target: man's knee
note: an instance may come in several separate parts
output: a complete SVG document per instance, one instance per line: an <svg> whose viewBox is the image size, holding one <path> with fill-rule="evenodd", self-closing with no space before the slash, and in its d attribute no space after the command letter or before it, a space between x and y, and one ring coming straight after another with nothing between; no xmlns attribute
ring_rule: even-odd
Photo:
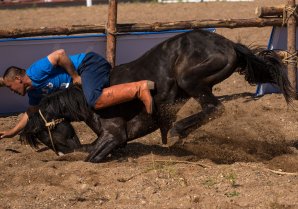
<svg viewBox="0 0 298 209"><path fill-rule="evenodd" d="M94 107L98 98L100 97L101 93L102 92L98 92L94 91L96 92L92 91L94 92L90 92L86 94L85 93L85 98L87 103L89 107Z"/></svg>

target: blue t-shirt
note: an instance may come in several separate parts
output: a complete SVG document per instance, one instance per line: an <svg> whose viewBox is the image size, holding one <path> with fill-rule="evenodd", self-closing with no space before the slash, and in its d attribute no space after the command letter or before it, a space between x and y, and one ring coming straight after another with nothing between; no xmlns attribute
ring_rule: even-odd
<svg viewBox="0 0 298 209"><path fill-rule="evenodd" d="M63 89L68 87L72 81L71 77L62 67L58 66L53 66L50 62L46 56L31 65L26 71L26 73L32 82L32 89L28 90L29 104L34 106L38 105L43 96L44 96L60 89ZM79 66L83 60L86 54L82 52L81 54L71 55L69 57L73 64L77 71Z"/></svg>

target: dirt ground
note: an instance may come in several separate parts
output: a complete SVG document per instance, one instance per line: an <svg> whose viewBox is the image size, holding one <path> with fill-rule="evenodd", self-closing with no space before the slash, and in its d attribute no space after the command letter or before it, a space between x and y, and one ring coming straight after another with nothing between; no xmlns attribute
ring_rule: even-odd
<svg viewBox="0 0 298 209"><path fill-rule="evenodd" d="M0 140L0 208L184 208L271 208L275 209L288 208L298 208L298 111L298 100L288 107L281 95L274 94L254 99L255 86L250 86L239 74L235 74L215 87L214 92L221 100L225 106L226 110L223 116L199 128L188 136L184 145L169 149L162 146L159 131L132 142L112 155L104 163L94 164L83 162L85 155L77 153L58 157L52 152L41 148L38 152L20 143L17 138ZM256 6L281 4L279 0L261 0L247 3L229 3L225 2L211 3L160 4L154 3L127 3L118 5L118 22L148 22L186 20L205 18L244 18L255 17L254 12ZM97 5L93 7L32 8L17 10L0 10L1 28L50 27L65 25L102 23L106 21L107 5ZM233 40L249 45L253 44L266 45L271 28L228 29L218 29L217 32ZM88 143L96 137L83 123L74 123L77 132L83 143ZM13 127L19 116L0 117L1 130ZM197 109L193 102L190 108Z"/></svg>

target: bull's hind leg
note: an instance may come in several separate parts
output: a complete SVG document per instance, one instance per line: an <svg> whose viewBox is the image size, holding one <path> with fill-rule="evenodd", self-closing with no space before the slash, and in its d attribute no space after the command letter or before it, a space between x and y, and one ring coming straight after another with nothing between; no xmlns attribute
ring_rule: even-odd
<svg viewBox="0 0 298 209"><path fill-rule="evenodd" d="M199 127L220 116L221 116L224 111L224 107L220 101L212 94L211 90L209 90L201 93L196 100L201 104L202 108L202 111L193 115L190 116L182 119L174 123L172 128L169 130L168 135L168 146L172 146L178 142L183 138L187 136L190 132Z"/></svg>
<svg viewBox="0 0 298 209"><path fill-rule="evenodd" d="M224 108L220 101L212 94L212 87L216 84L226 79L235 71L237 64L236 62L237 56L232 46L228 43L223 43L222 47L217 49L217 46L212 46L215 50L208 53L201 51L201 53L194 53L186 60L182 59L176 66L176 74L178 85L191 97L195 98L201 105L202 111L175 122L173 126L168 133L169 145L174 144L182 138L187 136L192 130L201 126L211 120L223 114ZM207 58L203 60L199 59L205 55ZM184 65L188 62L188 66Z"/></svg>

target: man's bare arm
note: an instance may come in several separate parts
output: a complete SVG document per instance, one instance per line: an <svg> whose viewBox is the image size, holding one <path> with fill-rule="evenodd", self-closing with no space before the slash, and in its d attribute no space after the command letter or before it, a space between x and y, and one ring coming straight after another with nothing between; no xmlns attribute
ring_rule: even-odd
<svg viewBox="0 0 298 209"><path fill-rule="evenodd" d="M26 125L28 121L28 114L30 114L32 112L37 111L38 108L34 106L30 106L27 110L21 117L17 124L11 129L3 131L0 131L0 138L11 138L13 137L22 131Z"/></svg>
<svg viewBox="0 0 298 209"><path fill-rule="evenodd" d="M73 64L67 55L64 49L61 49L57 50L48 55L48 58L52 65L56 66L57 65L63 67L70 76L72 77L73 83L76 83L81 84L81 78L75 70Z"/></svg>

